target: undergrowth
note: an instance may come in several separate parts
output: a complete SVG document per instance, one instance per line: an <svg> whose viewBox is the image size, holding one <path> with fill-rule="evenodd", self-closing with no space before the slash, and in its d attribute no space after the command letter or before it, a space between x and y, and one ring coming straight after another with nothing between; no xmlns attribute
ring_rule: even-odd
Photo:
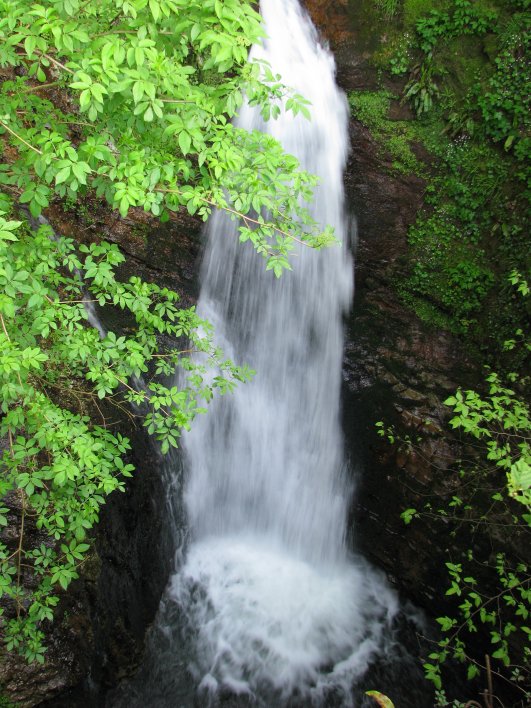
<svg viewBox="0 0 531 708"><path fill-rule="evenodd" d="M390 170L398 174L413 173L427 178L425 203L409 233L408 266L395 285L402 300L430 325L449 330L465 339L471 352L482 361L508 369L522 367L527 351L504 351L503 344L516 329L526 329L529 308L527 299L517 298L508 283L512 273L528 278L530 266L526 238L529 191L530 116L529 31L531 24L528 0L440 0L406 0L396 4L378 3L378 12L382 18L392 5L396 23L385 25L384 39L372 58L381 73L381 88L377 91L358 91L348 94L353 115L367 126L380 146L380 155L390 160ZM390 111L394 102L408 103L415 117L411 120L392 120ZM420 142L431 155L430 166L420 163L410 146Z"/></svg>
<svg viewBox="0 0 531 708"><path fill-rule="evenodd" d="M425 202L409 230L405 262L394 282L400 299L429 326L454 332L478 364L488 369L485 383L476 391L458 391L444 402L454 413L449 426L462 431L465 457L449 473L455 483L450 500L436 495L421 509L406 509L402 516L406 523L423 514L440 523L441 532L450 536L462 531L473 539L476 531L485 547L478 543L461 557L445 557L449 583L436 600L449 603L448 615L438 618L442 635L424 661L425 674L435 684L437 706L463 707L464 703L445 697L446 666L453 661L467 665L467 675L483 691L465 705L492 708L504 690L510 694L510 706L528 706L531 695L529 659L531 585L529 555L525 550L531 522L531 476L528 356L531 349L528 339L530 262L528 241L530 126L530 0L403 0L393 8L394 23L385 20L385 4L377 2L381 42L372 59L380 74L380 91L348 97L355 115L399 165L399 172L426 176ZM432 157L421 169L392 150L390 143L396 134L407 147L420 142ZM380 434L410 453L421 443L379 424ZM389 113L394 101L409 105L413 117L408 121L392 121ZM498 474L505 469L508 483Z"/></svg>

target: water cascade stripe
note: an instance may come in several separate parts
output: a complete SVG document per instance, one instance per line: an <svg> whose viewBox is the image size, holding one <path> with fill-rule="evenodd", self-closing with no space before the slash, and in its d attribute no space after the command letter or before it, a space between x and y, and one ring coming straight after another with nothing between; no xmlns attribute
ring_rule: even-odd
<svg viewBox="0 0 531 708"><path fill-rule="evenodd" d="M332 224L343 245L316 252L301 246L293 260L293 271L276 280L251 248L239 245L235 224L222 213L215 214L208 225L208 244L203 265L199 313L213 323L220 344L237 362L245 362L258 372L252 382L216 402L184 440L188 472L185 497L191 541L184 564L171 582L170 595L181 609L196 638L194 664L202 695L213 697L219 689L250 693L266 705L278 705L294 693L318 700L327 686L342 686L347 704L349 684L362 673L379 646L382 623L395 609L392 596L366 567L349 558L345 545L345 519L351 491L345 474L339 412L342 347L342 317L352 298L352 262L346 241L342 176L347 153L347 109L345 99L335 84L333 57L320 43L311 22L296 0L262 0L261 9L268 35L263 47L253 49L253 56L266 59L287 84L311 101L311 121L283 114L278 120L264 123L256 110L245 106L238 117L237 127L270 133L311 172L321 177L311 210L320 225Z"/></svg>

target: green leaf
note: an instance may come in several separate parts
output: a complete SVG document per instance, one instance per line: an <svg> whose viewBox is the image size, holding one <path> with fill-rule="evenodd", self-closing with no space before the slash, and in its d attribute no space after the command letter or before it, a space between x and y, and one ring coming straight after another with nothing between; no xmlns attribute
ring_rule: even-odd
<svg viewBox="0 0 531 708"><path fill-rule="evenodd" d="M410 508L401 513L400 516L406 525L410 523L411 523L412 519L416 517L418 515L416 509L412 508Z"/></svg>
<svg viewBox="0 0 531 708"><path fill-rule="evenodd" d="M178 140L179 146L183 154L183 155L187 155L190 150L191 144L191 137L187 131L181 130L178 136Z"/></svg>
<svg viewBox="0 0 531 708"><path fill-rule="evenodd" d="M71 169L70 165L68 166L63 168L56 174L55 179L56 184L58 185L62 183L67 181L70 175Z"/></svg>
<svg viewBox="0 0 531 708"><path fill-rule="evenodd" d="M17 241L18 239L16 235L15 234L0 227L0 239L7 241Z"/></svg>
<svg viewBox="0 0 531 708"><path fill-rule="evenodd" d="M24 41L24 45L27 55L31 58L33 54L37 44L37 37L33 35L28 35Z"/></svg>
<svg viewBox="0 0 531 708"><path fill-rule="evenodd" d="M160 17L160 6L158 1L156 0L149 0L149 6L152 14L155 21L156 23L159 19Z"/></svg>
<svg viewBox="0 0 531 708"><path fill-rule="evenodd" d="M87 110L91 102L91 94L89 89L84 89L81 93L79 98L81 111L82 110L83 111Z"/></svg>

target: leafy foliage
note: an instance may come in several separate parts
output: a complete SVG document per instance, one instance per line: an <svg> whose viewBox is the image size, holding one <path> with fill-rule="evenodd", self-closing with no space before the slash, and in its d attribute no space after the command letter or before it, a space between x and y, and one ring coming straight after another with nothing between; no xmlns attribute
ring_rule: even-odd
<svg viewBox="0 0 531 708"><path fill-rule="evenodd" d="M444 665L451 659L467 665L467 679L486 676L492 693L492 676L500 678L515 689L514 696L524 703L531 695L531 678L529 671L531 628L529 624L531 609L531 575L526 561L499 550L492 561L492 549L500 546L500 534L509 529L525 549L531 527L531 419L528 405L523 395L504 385L497 374L492 373L487 377L488 395L482 395L472 390L459 390L445 402L455 413L449 422L450 426L478 442L482 458L464 463L459 472L462 482L445 504L441 499L428 501L422 509L408 508L400 514L406 525L425 515L444 524L445 533L455 535L459 527L465 526L490 538L486 550L479 544L465 552L459 562L452 560L445 563L450 581L444 596L456 601L446 615L436 618L444 637L436 643L424 664L425 673L439 691L439 705L446 705L444 686ZM379 422L378 434L411 451L418 443ZM491 647L481 646L487 658L481 661L477 654L477 633L486 637ZM487 492L491 494L488 515L480 513L484 502L476 503ZM528 382L512 375L513 386L523 392ZM499 470L506 472L505 484L500 481Z"/></svg>
<svg viewBox="0 0 531 708"><path fill-rule="evenodd" d="M487 595L475 576L473 565L476 560L471 549L466 558L470 571L466 574L461 563L446 563L451 583L445 595L460 598L457 617L441 617L437 620L446 636L439 644L439 649L430 655L431 663L425 665L428 678L432 679L438 688L442 687L440 667L450 656L463 662L469 661L467 676L471 679L479 675L482 669L491 672L491 663L499 662L510 671L512 683L530 698L529 676L525 666L529 667L531 628L528 624L531 608L531 576L527 563L520 562L512 569L503 553L497 553L495 563L499 592L495 595ZM528 405L515 391L502 385L499 375L493 373L488 376L489 394L484 398L474 391L458 391L444 402L453 408L454 416L450 421L450 425L483 442L487 464L493 463L507 473L507 493L525 507L521 523L531 528L531 419ZM477 632L480 623L489 633L491 646L488 663L484 666L472 659L467 651L466 639ZM504 495L496 491L492 496L493 504L504 503ZM516 529L520 521L513 511L513 521ZM454 497L454 506L462 504L460 498Z"/></svg>
<svg viewBox="0 0 531 708"><path fill-rule="evenodd" d="M415 24L421 50L430 57L437 43L443 38L447 39L463 35L480 35L486 32L493 24L497 16L495 12L469 0L453 0L451 9L447 11L431 10L428 14L421 17Z"/></svg>
<svg viewBox="0 0 531 708"><path fill-rule="evenodd" d="M410 77L405 89L404 97L409 99L418 115L430 112L440 95L440 90L435 79L438 73L433 58L434 51L438 43L442 41L447 41L458 37L470 35L476 36L485 34L492 26L497 17L496 13L489 8L485 8L468 0L453 0L450 10L431 9L430 12L420 17L415 23L416 43L422 57L421 61L411 69ZM395 59L394 73L399 73L395 70L398 65Z"/></svg>
<svg viewBox="0 0 531 708"><path fill-rule="evenodd" d="M214 208L223 210L239 223L240 241L249 241L277 277L289 266L288 256L296 241L316 249L335 241L332 230L314 223L304 205L317 182L270 135L238 129L230 122L245 99L268 120L287 110L309 120L307 101L284 86L266 63L248 60L249 47L263 36L261 21L250 0L53 0L44 4L23 0L0 0L0 296L0 435L3 439L0 486L0 526L17 527L0 547L0 592L5 613L1 621L7 648L23 654L28 660L44 661L44 629L59 601L59 589L68 587L91 552L89 534L109 493L122 490L133 470L127 459L129 440L106 427L106 411L111 404L126 412L132 403L164 452L178 445L179 437L216 393L223 394L252 374L244 367L235 367L213 344L211 327L191 309L179 309L177 293L133 278L121 283L114 271L124 258L116 246L103 242L82 245L54 235L48 226L33 227L26 210L35 221L54 199L73 204L101 197L124 217L136 206L164 220L181 208L206 220ZM88 312L94 306L120 309L131 324L124 333L100 332L90 325ZM28 541L28 526L37 527L43 541L32 548ZM180 369L180 386L167 382Z"/></svg>
<svg viewBox="0 0 531 708"><path fill-rule="evenodd" d="M525 505L531 512L531 420L528 406L525 401L518 397L513 389L503 386L498 375L492 372L488 377L489 389L489 397L483 397L474 391L459 391L445 401L446 405L451 406L455 414L449 424L454 428L458 428L478 439L485 441L487 450L487 459L495 462L497 466L505 470L507 475L507 485L510 496ZM531 514L526 518L531 523ZM517 378L514 374L513 381Z"/></svg>
<svg viewBox="0 0 531 708"><path fill-rule="evenodd" d="M409 99L418 116L431 111L440 94L440 91L434 77L435 71L432 63L428 61L414 67L411 71L409 80L405 88L404 98Z"/></svg>
<svg viewBox="0 0 531 708"><path fill-rule="evenodd" d="M483 90L478 87L472 92L468 108L473 117L476 110L480 113L482 126L487 136L496 142L503 142L505 149L510 149L513 145L518 148L517 153L522 159L529 150L529 138L527 134L529 126L529 115L531 107L529 75L528 71L529 51L531 42L529 32L531 28L531 19L527 15L522 18L522 25L519 32L515 32L495 60L495 69Z"/></svg>
<svg viewBox="0 0 531 708"><path fill-rule="evenodd" d="M131 445L120 433L110 433L97 402L103 398L121 407L126 401L143 407L144 424L160 443L163 452L177 445L179 436L204 409L216 390L223 393L249 377L249 372L226 361L212 343L211 327L197 316L194 309L179 310L177 293L132 278L123 284L115 279L114 268L125 259L116 246L104 242L76 248L71 239L54 237L49 227L42 225L36 233L0 214L0 376L1 408L0 435L8 441L1 460L0 496L6 501L0 509L0 525L7 526L15 507L21 512L16 549L0 543L0 592L10 600L4 626L7 648L20 650L28 660L44 661L42 622L51 620L59 599L55 587L67 588L90 549L87 533L99 519L99 511L109 493L123 489L134 468L123 459ZM87 327L87 306L91 301L120 308L133 318L133 333L120 337L109 331L103 338L95 327ZM181 387L153 382L143 386L133 384L148 374L169 374L178 366L185 372ZM50 539L31 549L25 542L25 528L29 520ZM172 348L161 351L160 334L188 341L187 353ZM88 414L100 411L102 425L95 425ZM203 363L190 355L194 351L202 354ZM31 590L27 586L27 577L32 577Z"/></svg>
<svg viewBox="0 0 531 708"><path fill-rule="evenodd" d="M285 88L264 62L247 62L249 47L263 36L259 17L248 0L204 1L174 0L106 0L97 3L51 2L45 6L25 0L11 0L0 4L0 66L11 69L12 79L2 83L0 129L19 154L0 172L0 183L16 189L36 217L54 196L76 199L94 190L124 217L134 205L164 219L182 206L206 219L214 208L223 209L240 222L241 241L250 241L278 276L287 263L294 237L315 248L333 242L333 234L313 222L302 203L309 198L316 179L298 169L296 158L286 155L273 137L236 128L229 122L242 104L244 95L266 118L278 116L282 99L289 110L309 116L305 100Z"/></svg>
<svg viewBox="0 0 531 708"><path fill-rule="evenodd" d="M444 402L453 412L448 425L476 442L471 459L460 463L459 474L461 485L452 485L451 500L427 501L422 509L409 508L400 515L406 526L423 515L444 523L445 532L454 537L460 527L465 526L489 539L486 548L476 542L474 550L469 549L458 563L453 559L445 562L450 583L445 596L457 600L450 613L437 619L443 635L424 663L425 675L437 688L439 706L447 706L442 672L447 661L454 660L467 664L467 676L470 680L485 674L488 686L485 692L488 707L494 699L492 676L500 678L514 689L514 696L523 704L531 698L530 651L531 576L526 555L519 557L518 545L526 549L531 529L531 417L526 396L530 378L514 373L506 374L511 387L492 371L487 378L487 393L459 389ZM380 436L410 452L421 442L421 437L414 441L381 422L376 424ZM519 330L503 344L506 349L522 348L528 351L531 347L523 332ZM516 270L510 275L510 281L522 299L529 296L527 280ZM481 632L491 642L484 661L478 660L476 635ZM501 544L509 545L511 552L498 551L492 563L493 550ZM505 483L500 482L500 469L506 473ZM507 531L513 536L513 543L507 544ZM491 496L486 503L485 494Z"/></svg>
<svg viewBox="0 0 531 708"><path fill-rule="evenodd" d="M399 285L402 297L426 320L460 334L467 334L470 348L481 349L483 356L492 356L515 329L524 329L527 321L526 305L506 285L513 269L528 274L525 240L528 199L525 178L527 170L523 162L525 138L506 133L495 135L487 119L478 124L476 112L459 108L455 98L446 96L445 105L417 123L417 136L426 143L435 159L435 169L426 191L426 206L409 232L410 258L409 272ZM499 143L503 140L506 149L500 151ZM504 355L505 363L511 359L511 355ZM517 134L524 134L517 125ZM500 362L489 360L498 367ZM481 91L473 87L470 92Z"/></svg>
<svg viewBox="0 0 531 708"><path fill-rule="evenodd" d="M420 61L410 69L410 77L405 89L405 97L409 99L419 115L431 111L441 94L440 84L444 75L448 73L446 65L445 45L469 36L483 37L487 32L496 33L498 54L493 59L492 66L483 67L482 71L471 78L464 100L460 97L459 110L452 115L453 121L460 120L470 134L479 134L496 142L501 141L507 150L522 144L517 152L520 159L525 161L528 145L530 87L528 58L529 54L529 31L531 21L527 12L512 12L508 28L504 13L480 3L473 3L469 0L453 0L448 10L433 10L416 20L414 43ZM395 74L399 65L404 72L403 64L398 56L391 67Z"/></svg>
<svg viewBox="0 0 531 708"><path fill-rule="evenodd" d="M528 622L531 606L531 577L527 566L521 562L514 570L507 568L505 556L497 553L495 567L498 576L499 594L487 596L477 578L463 570L463 564L446 562L451 585L446 591L446 596L455 596L459 603L456 616L443 616L436 619L445 637L438 642L438 648L429 655L429 661L424 664L426 675L439 690L443 686L441 670L445 662L451 658L467 664L467 678L471 680L486 672L502 676L503 669L508 669L509 680L518 691L519 698L524 700L530 696L528 669L530 652L528 644L531 632ZM480 662L470 654L467 644L480 628L489 635L490 646L485 663ZM467 559L469 568L473 568L473 555L470 550Z"/></svg>

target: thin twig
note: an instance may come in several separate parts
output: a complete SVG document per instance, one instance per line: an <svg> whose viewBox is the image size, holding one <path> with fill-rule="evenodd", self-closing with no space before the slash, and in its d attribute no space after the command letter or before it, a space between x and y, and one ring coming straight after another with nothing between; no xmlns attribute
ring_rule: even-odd
<svg viewBox="0 0 531 708"><path fill-rule="evenodd" d="M60 68L72 75L76 74L75 73L74 71L70 69L50 55L46 53L41 52L38 50L34 50L36 51L42 56L49 60L51 62L59 68Z"/></svg>
<svg viewBox="0 0 531 708"><path fill-rule="evenodd" d="M485 656L487 677L488 690L488 694L484 697L486 698L487 708L493 708L493 704L492 700L493 694L493 688L491 666L490 661L490 657L487 653Z"/></svg>
<svg viewBox="0 0 531 708"><path fill-rule="evenodd" d="M31 92L49 88L54 86L59 85L59 81L53 81L55 82L46 83L28 87L19 91L20 94L23 94Z"/></svg>
<svg viewBox="0 0 531 708"><path fill-rule="evenodd" d="M5 324L3 317L3 316L0 312L0 321L2 325L2 328L8 341L11 341L7 330Z"/></svg>
<svg viewBox="0 0 531 708"><path fill-rule="evenodd" d="M243 220L247 223L248 222L261 226L270 226L275 231L305 246L309 247L309 244L301 240L289 233L271 223L265 224L262 222L229 207L221 205L212 200L201 196L197 196L201 201L226 212L234 215ZM154 191L165 193L171 193L183 196L183 191L173 189L169 189L159 188Z"/></svg>
<svg viewBox="0 0 531 708"><path fill-rule="evenodd" d="M35 152L41 155L43 154L42 151L32 145L14 131L7 125L2 121L0 119L0 125L29 148Z"/></svg>
<svg viewBox="0 0 531 708"><path fill-rule="evenodd" d="M25 491L21 489L19 490L22 500L22 509L20 527L20 531L19 542L17 552L18 557L17 564L17 585L20 590L22 554L24 534L25 516L26 508ZM17 618L19 618L22 607L19 597L17 595Z"/></svg>

